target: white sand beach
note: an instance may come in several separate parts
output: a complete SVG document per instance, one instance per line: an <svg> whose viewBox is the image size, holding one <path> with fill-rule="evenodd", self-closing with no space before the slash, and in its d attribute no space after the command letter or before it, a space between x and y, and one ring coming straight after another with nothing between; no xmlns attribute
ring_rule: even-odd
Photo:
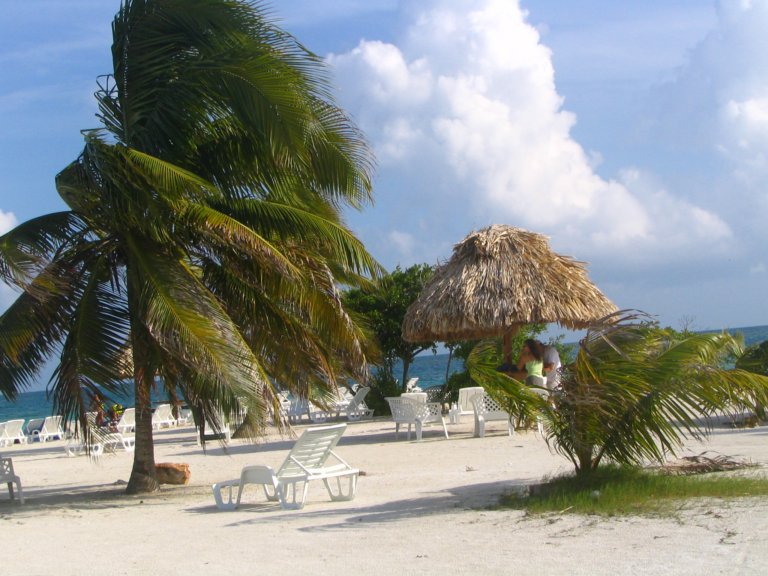
<svg viewBox="0 0 768 576"><path fill-rule="evenodd" d="M471 417L449 428L451 439L444 440L440 426L426 427L423 442L395 440L393 423L384 418L350 424L336 451L363 472L354 501L330 502L321 483L311 485L305 508L289 512L267 503L254 486L247 494L247 502L234 512L216 509L210 484L238 476L244 464L280 465L294 441L276 435L255 446L234 439L225 453L218 443L209 444L206 454L196 445L193 426L156 432L156 462L188 462L192 475L188 486L164 486L157 495L124 496L133 456L122 451L104 456L99 463L65 455L63 440L2 448L2 455L12 457L27 500L24 505L9 501L4 485L0 494L1 573L25 576L94 573L115 575L310 574L548 574L746 575L768 573L768 498L750 498L737 501L701 501L685 504L672 518L606 518L560 514L527 517L523 512L493 509L500 494L570 468L566 459L550 452L542 438L530 431L508 438L502 425L490 426L485 438L472 438ZM698 454L705 450L768 464L768 426L744 430L717 429L706 445L692 444L688 453Z"/></svg>

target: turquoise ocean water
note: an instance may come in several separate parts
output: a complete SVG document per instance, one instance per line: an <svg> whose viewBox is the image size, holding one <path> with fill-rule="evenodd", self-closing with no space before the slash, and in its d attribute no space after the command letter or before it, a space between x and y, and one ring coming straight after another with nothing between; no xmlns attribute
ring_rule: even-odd
<svg viewBox="0 0 768 576"><path fill-rule="evenodd" d="M0 395L0 422L23 418L27 420L49 416L52 412L52 403L47 399L45 390L19 394L17 401L9 402ZM423 388L443 385L448 361L448 354L418 356L409 369L409 377L419 377L419 386ZM450 368L451 372L464 370L460 359L452 359ZM125 406L133 406L134 400L132 396L116 400ZM166 399L158 395L153 395L153 405L167 401ZM395 365L395 376L399 378L402 373L402 365Z"/></svg>
<svg viewBox="0 0 768 576"><path fill-rule="evenodd" d="M0 395L0 422L21 418L27 419L42 418L51 415L52 407L44 391L21 393L15 402L9 402ZM434 386L440 386L444 384L448 359L448 354L425 354L416 358L409 371L409 377L419 377L418 385L423 389ZM729 332L742 334L747 345L751 345L768 340L768 325L751 327L728 329ZM463 365L460 359L451 360L450 373L463 370ZM125 406L131 406L135 403L131 396L117 400ZM402 367L396 364L394 372L396 378L400 378L402 373ZM162 397L153 395L153 405L167 401Z"/></svg>

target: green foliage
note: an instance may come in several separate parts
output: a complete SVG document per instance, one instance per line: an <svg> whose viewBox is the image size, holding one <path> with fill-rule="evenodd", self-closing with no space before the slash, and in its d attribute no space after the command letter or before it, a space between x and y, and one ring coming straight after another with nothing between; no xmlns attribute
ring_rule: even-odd
<svg viewBox="0 0 768 576"><path fill-rule="evenodd" d="M495 371L494 366L498 359L496 350L490 346L477 347L468 360L468 367L473 378L502 400L513 415L528 417L534 414L540 415L547 431L547 441L572 462L578 474L592 474L603 461L631 465L649 460L659 462L680 447L686 438L701 438L708 433L712 416L722 411L748 409L756 405L764 405L768 394L768 378L740 369L726 369L721 366L721 359L728 354L741 354L740 341L726 333L680 335L672 331L658 328L646 315L624 311L607 317L590 329L580 344L576 362L565 367L561 379L562 389L554 393L551 402L532 392L523 384Z"/></svg>
<svg viewBox="0 0 768 576"><path fill-rule="evenodd" d="M344 293L343 300L345 308L358 314L362 321L368 325L380 347L382 355L382 368L389 378L394 379L393 368L398 359L402 361L403 370L401 383L403 387L408 379L409 367L416 355L426 350L436 350L436 342L420 343L406 342L402 337L402 324L408 307L414 302L433 273L433 269L429 265L421 264L402 270L398 267L391 273L384 276L372 288L351 288Z"/></svg>
<svg viewBox="0 0 768 576"><path fill-rule="evenodd" d="M502 506L525 510L531 513L552 513L592 514L606 516L629 515L648 515L669 514L677 510L680 500L692 498L737 498L768 495L768 480L764 477L741 477L713 473L691 476L666 475L633 467L604 466L587 476L562 476L535 487L530 494L512 494L503 498Z"/></svg>
<svg viewBox="0 0 768 576"><path fill-rule="evenodd" d="M745 350L741 356L736 359L735 364L735 368L763 375L768 377L768 340L761 343L752 345ZM755 412L761 418L766 419L766 409L765 404L755 403Z"/></svg>
<svg viewBox="0 0 768 576"><path fill-rule="evenodd" d="M391 374L383 370L375 370L369 379L368 384L372 387L369 393L366 397L366 405L373 410L376 415L385 415L390 414L390 408L385 399L388 397L400 396L401 390L397 381Z"/></svg>
<svg viewBox="0 0 768 576"><path fill-rule="evenodd" d="M149 414L149 389L158 373L168 390L180 389L200 422L221 426L221 416L247 408L246 428L255 436L265 424L268 406L276 406L275 382L302 396L323 395L342 377L365 378L368 346L366 334L341 306L338 284L359 287L382 270L341 220L344 207L360 208L371 201L372 156L359 130L333 102L323 61L270 22L262 5L238 0L124 0L113 22L113 72L98 81L99 129L86 131L82 154L56 177L56 188L70 210L35 218L0 237L0 278L22 289L21 295L0 318L0 393L10 400L34 381L48 357L61 358L50 385L56 411L80 423L88 434L85 412L91 392L120 392L126 372L133 374L138 414ZM155 490L151 424L148 416L137 420L134 464L128 491Z"/></svg>
<svg viewBox="0 0 768 576"><path fill-rule="evenodd" d="M740 357L736 361L736 368L768 376L768 340L761 343L748 347Z"/></svg>

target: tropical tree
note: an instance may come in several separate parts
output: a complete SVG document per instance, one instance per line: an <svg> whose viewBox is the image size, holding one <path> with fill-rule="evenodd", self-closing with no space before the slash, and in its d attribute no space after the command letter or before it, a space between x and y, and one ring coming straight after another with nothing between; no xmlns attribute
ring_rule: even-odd
<svg viewBox="0 0 768 576"><path fill-rule="evenodd" d="M402 361L402 383L403 391L408 378L409 368L415 357L420 353L427 350L436 350L436 342L411 343L402 339L401 328L408 307L414 302L433 273L433 268L427 264L417 264L402 270L399 266L392 272L382 277L379 282L370 288L350 288L344 292L344 304L350 310L359 314L372 331L381 351L384 374L386 378L394 381L394 365L397 360Z"/></svg>
<svg viewBox="0 0 768 576"><path fill-rule="evenodd" d="M735 364L736 368L768 376L768 339L758 344L753 345L744 350L741 356L736 360ZM758 417L765 419L765 404L755 404L755 410Z"/></svg>
<svg viewBox="0 0 768 576"><path fill-rule="evenodd" d="M0 319L0 391L9 400L34 382L47 358L60 357L49 385L55 411L78 423L83 434L95 433L86 421L87 399L96 391L114 394L123 391L125 371L131 373L136 402L136 451L128 493L157 490L151 422L150 391L157 375L171 394L180 389L200 422L210 421L216 429L224 415L247 407L246 432L256 435L262 428L278 382L300 395L328 395L341 375L362 375L366 365L366 335L343 309L337 285L361 286L381 270L341 219L342 206L362 207L371 200L372 157L360 132L333 100L323 62L267 19L262 6L239 0L124 0L113 22L113 72L100 79L96 95L102 127L84 131L85 145L81 155L56 177L56 188L70 210L29 220L0 238L0 276L23 291Z"/></svg>
<svg viewBox="0 0 768 576"><path fill-rule="evenodd" d="M711 430L712 418L723 411L748 409L756 404L764 404L768 393L768 378L745 370L722 368L720 361L724 355L741 353L741 342L727 333L683 334L660 328L644 314L624 311L605 318L590 329L580 344L575 362L565 367L561 380L562 388L550 396L496 371L498 356L495 346L487 343L477 346L467 361L471 375L507 406L511 413L520 418L542 417L549 443L573 462L577 475L589 475L604 461L634 465L650 460L661 461L681 447L687 438L700 439Z"/></svg>

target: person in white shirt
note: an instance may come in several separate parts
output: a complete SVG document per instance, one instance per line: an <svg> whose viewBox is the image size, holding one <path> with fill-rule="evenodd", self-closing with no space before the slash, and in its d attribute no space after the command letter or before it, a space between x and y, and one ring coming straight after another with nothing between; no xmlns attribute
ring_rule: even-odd
<svg viewBox="0 0 768 576"><path fill-rule="evenodd" d="M560 374L561 362L558 351L554 346L542 344L544 350L543 355L543 371L547 380L546 385L549 390L552 390L559 386L560 382Z"/></svg>

